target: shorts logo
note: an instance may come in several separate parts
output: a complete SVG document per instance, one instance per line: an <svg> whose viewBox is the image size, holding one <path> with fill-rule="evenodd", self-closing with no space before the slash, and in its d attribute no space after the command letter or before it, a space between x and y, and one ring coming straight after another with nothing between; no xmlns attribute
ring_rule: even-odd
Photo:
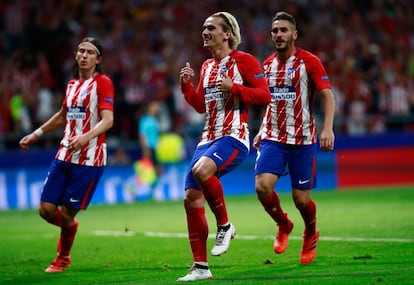
<svg viewBox="0 0 414 285"><path fill-rule="evenodd" d="M79 202L79 200L72 198L70 198L70 202L75 203Z"/></svg>
<svg viewBox="0 0 414 285"><path fill-rule="evenodd" d="M219 156L217 152L214 152L213 155L214 156L220 160L223 161L223 159Z"/></svg>
<svg viewBox="0 0 414 285"><path fill-rule="evenodd" d="M300 178L299 183L300 184L305 184L309 182L311 180L301 180Z"/></svg>

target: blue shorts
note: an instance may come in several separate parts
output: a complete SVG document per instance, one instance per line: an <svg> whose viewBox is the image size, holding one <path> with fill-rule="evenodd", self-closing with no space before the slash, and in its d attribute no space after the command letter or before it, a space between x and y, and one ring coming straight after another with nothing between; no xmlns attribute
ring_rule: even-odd
<svg viewBox="0 0 414 285"><path fill-rule="evenodd" d="M291 184L292 188L303 190L308 190L316 187L316 152L317 148L316 144L308 145L289 145L276 142L269 140L262 140L256 157L255 172L256 175L264 173L271 173L279 176L283 175L286 167L288 168L291 179Z"/></svg>
<svg viewBox="0 0 414 285"><path fill-rule="evenodd" d="M57 205L65 205L72 208L82 210L87 208L95 191L99 181L103 174L104 167L96 167L74 164L59 160L54 159L51 164L43 189L41 196L41 201L48 202Z"/></svg>
<svg viewBox="0 0 414 285"><path fill-rule="evenodd" d="M206 144L197 147L195 151L186 176L185 185L185 189L193 188L194 189L200 189L198 184L192 173L192 169L197 161L203 156L209 157L214 161L217 166L218 170L216 174L217 177L221 177L231 171L245 160L249 152L245 145L236 139L230 136L226 136Z"/></svg>

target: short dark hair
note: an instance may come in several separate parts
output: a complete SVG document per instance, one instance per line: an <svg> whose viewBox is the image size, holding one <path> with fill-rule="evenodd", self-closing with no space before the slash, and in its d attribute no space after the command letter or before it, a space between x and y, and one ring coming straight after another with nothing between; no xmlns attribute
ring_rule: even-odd
<svg viewBox="0 0 414 285"><path fill-rule="evenodd" d="M277 12L273 18L272 21L273 22L277 20L286 20L291 23L295 30L296 28L296 22L294 17L290 14L286 12L282 11L281 12Z"/></svg>

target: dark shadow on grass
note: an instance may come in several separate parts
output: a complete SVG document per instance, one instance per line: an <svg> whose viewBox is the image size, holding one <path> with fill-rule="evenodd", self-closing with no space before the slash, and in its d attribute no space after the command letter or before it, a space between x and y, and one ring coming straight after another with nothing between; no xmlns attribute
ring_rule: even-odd
<svg viewBox="0 0 414 285"><path fill-rule="evenodd" d="M243 276L233 277L220 277L214 276L214 280L227 282L232 281L253 281L277 281L288 280L292 281L297 280L298 283L305 279L315 280L316 279L329 279L342 278L346 279L351 278L369 277L374 279L379 277L379 273L381 278L387 277L400 276L401 272L393 271L379 271L371 272L361 271L361 272L339 273L341 274L313 273L298 274L298 273L293 274L275 275L260 276L254 277Z"/></svg>

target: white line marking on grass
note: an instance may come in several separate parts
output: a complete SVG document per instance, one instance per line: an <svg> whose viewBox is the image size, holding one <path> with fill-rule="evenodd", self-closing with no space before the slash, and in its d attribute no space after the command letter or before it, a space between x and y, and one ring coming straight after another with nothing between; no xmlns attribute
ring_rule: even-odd
<svg viewBox="0 0 414 285"><path fill-rule="evenodd" d="M414 239L394 238L373 238L351 237L333 237L324 236L320 237L320 241L333 241L356 242L380 242L403 243L414 243ZM94 231L94 235L101 236L107 236L128 237L135 236L136 233L132 231L121 231L99 230ZM158 232L154 232L148 231L143 234L148 237L167 238L187 238L189 234L185 233L178 233ZM235 238L242 240L273 240L275 236L269 235L236 235ZM289 240L302 240L302 236L289 236ZM210 234L208 238L215 238L215 234Z"/></svg>
<svg viewBox="0 0 414 285"><path fill-rule="evenodd" d="M94 230L94 235L101 236L124 236L128 237L136 235L135 234L135 233L131 231L118 231L100 230L96 230L95 232Z"/></svg>
<svg viewBox="0 0 414 285"><path fill-rule="evenodd" d="M413 243L414 239L392 238L370 238L348 237L326 237L322 236L319 240L326 241L335 241L358 242L382 242L403 243ZM170 238L187 238L189 234L185 233L177 233L155 232L144 232L144 235L149 237ZM260 236L254 235L236 235L234 238L244 240L269 240L267 239L273 240L275 236L267 235ZM302 240L302 237L298 236L289 236L289 239L294 240ZM210 234L209 237L211 238L215 238L215 234Z"/></svg>

